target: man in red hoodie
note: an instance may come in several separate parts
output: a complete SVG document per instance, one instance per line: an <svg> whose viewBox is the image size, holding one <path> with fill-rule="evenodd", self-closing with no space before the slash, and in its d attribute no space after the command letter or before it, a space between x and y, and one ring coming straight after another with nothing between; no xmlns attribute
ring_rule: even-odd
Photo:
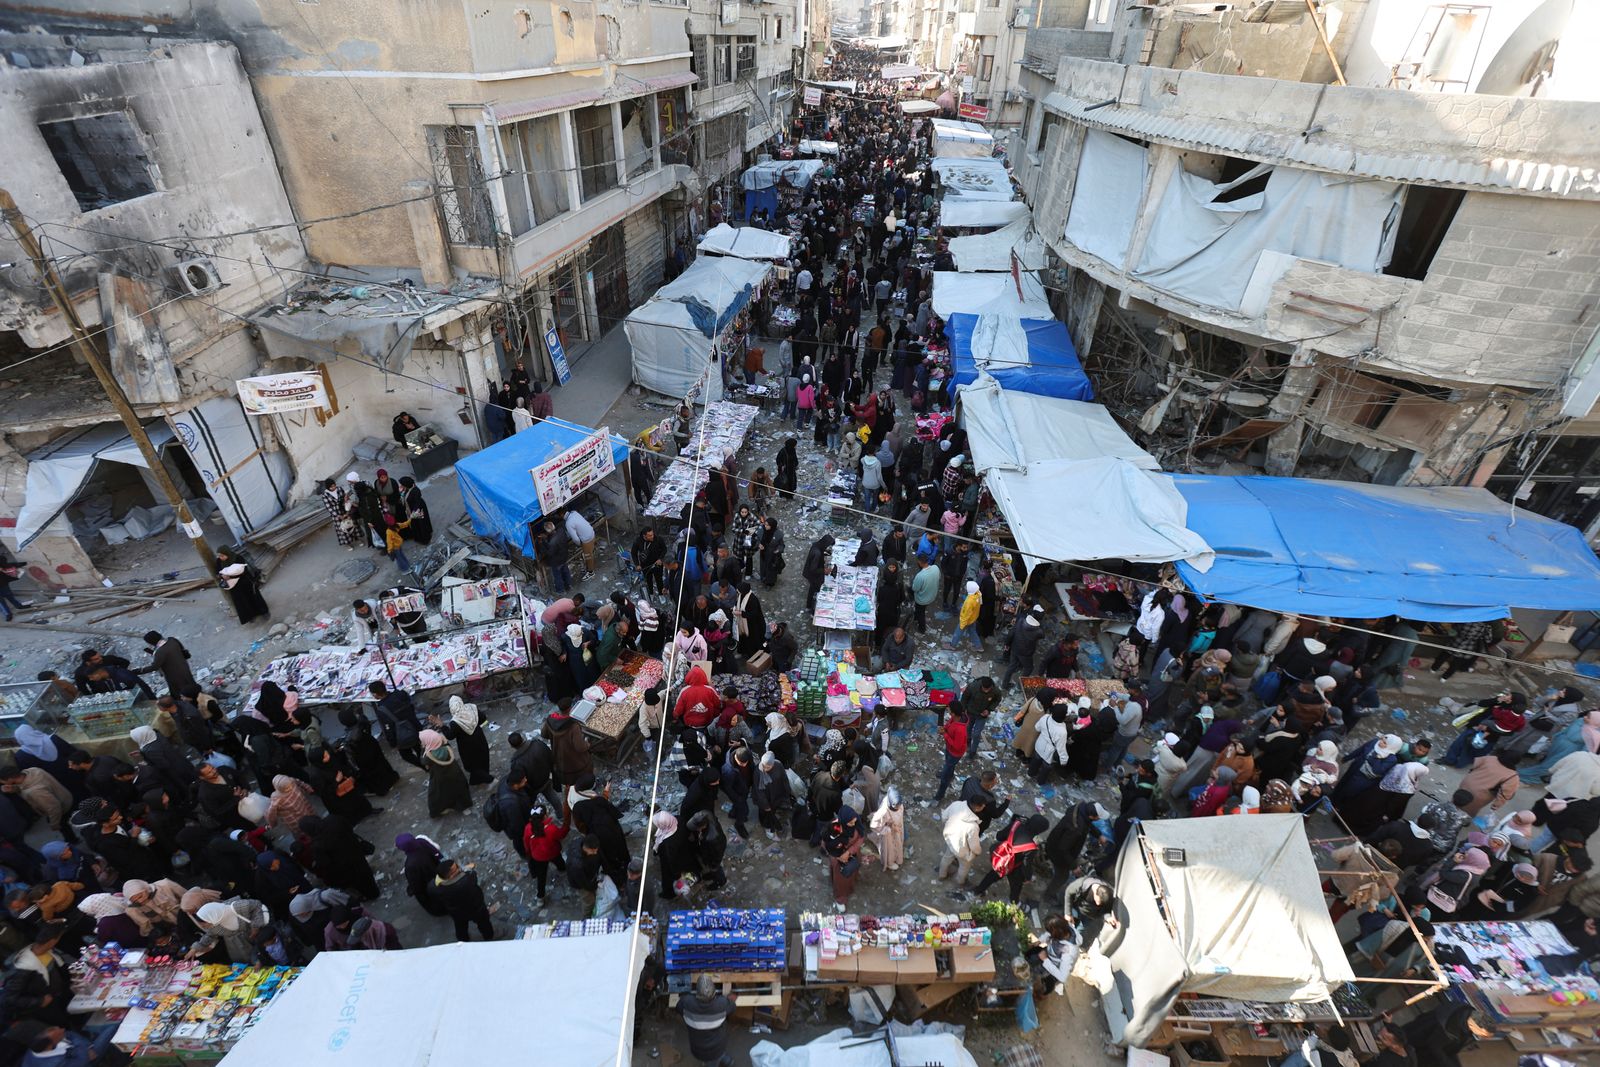
<svg viewBox="0 0 1600 1067"><path fill-rule="evenodd" d="M720 696L711 685L703 669L695 665L688 671L684 680L684 686L675 704L673 713L674 719L686 727L702 730L711 724L719 715L722 705Z"/></svg>
<svg viewBox="0 0 1600 1067"><path fill-rule="evenodd" d="M957 704L951 706L951 713L943 725L943 734L946 751L944 765L940 775L935 804L941 802L953 778L954 772L960 760L968 753L970 718L964 706Z"/></svg>

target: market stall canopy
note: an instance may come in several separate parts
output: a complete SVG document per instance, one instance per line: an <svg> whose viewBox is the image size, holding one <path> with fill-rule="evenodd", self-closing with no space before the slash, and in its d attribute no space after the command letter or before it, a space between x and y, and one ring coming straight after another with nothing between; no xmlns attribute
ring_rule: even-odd
<svg viewBox="0 0 1600 1067"><path fill-rule="evenodd" d="M685 397L708 371L706 398L713 400L721 398L721 375L710 363L717 337L750 300L771 271L771 265L730 257L702 257L625 319L624 328L632 349L633 380L642 386L673 397Z"/></svg>
<svg viewBox="0 0 1600 1067"><path fill-rule="evenodd" d="M1059 459L1081 460L1102 457L1122 459L1143 470L1158 471L1161 464L1132 440L1103 405L1006 389L992 376L983 372L976 383L959 388L962 423L968 434L970 457L978 474L997 469L1025 472L1035 463Z"/></svg>
<svg viewBox="0 0 1600 1067"><path fill-rule="evenodd" d="M920 77L923 72L921 67L916 64L889 64L881 68L880 75L883 80L888 81L916 78Z"/></svg>
<svg viewBox="0 0 1600 1067"><path fill-rule="evenodd" d="M19 550L32 542L69 506L102 461L124 463L149 469L144 456L122 423L116 421L75 429L28 453L24 504L17 516L12 533ZM144 425L152 444L158 451L175 437L165 421L154 420Z"/></svg>
<svg viewBox="0 0 1600 1067"><path fill-rule="evenodd" d="M933 153L934 157L981 159L992 156L994 137L980 125L968 121L937 118L931 121L933 132Z"/></svg>
<svg viewBox="0 0 1600 1067"><path fill-rule="evenodd" d="M790 256L792 237L776 233L754 226L735 227L722 222L707 232L697 246L700 251L737 257L748 260L775 260L786 259Z"/></svg>
<svg viewBox="0 0 1600 1067"><path fill-rule="evenodd" d="M1179 568L1183 578L1203 597L1282 612L1369 619L1393 614L1428 621L1477 621L1506 618L1512 608L1556 610L1591 609L1600 602L1600 565L1578 529L1509 505L1484 489L1465 487L1402 487L1292 478L1169 475L1189 504L1189 526L1217 549L1217 565L1203 576Z"/></svg>
<svg viewBox="0 0 1600 1067"><path fill-rule="evenodd" d="M992 158L968 159L936 158L930 162L946 193L945 200L957 197L961 199L1007 201L1017 199L1009 170L1001 160Z"/></svg>
<svg viewBox="0 0 1600 1067"><path fill-rule="evenodd" d="M1016 254L1022 270L1035 271L1042 269L1045 263L1045 245L1042 235L1033 229L1029 219L1022 219L987 233L968 235L949 239L948 246L958 272L1003 272L1012 270L1012 253Z"/></svg>
<svg viewBox="0 0 1600 1067"><path fill-rule="evenodd" d="M854 43L861 48L880 51L907 48L910 44L909 38L903 35L891 35L887 36L873 36L857 38Z"/></svg>
<svg viewBox="0 0 1600 1067"><path fill-rule="evenodd" d="M840 147L836 142L821 140L802 139L798 142L797 149L799 153L821 156L832 156L836 157L840 155Z"/></svg>
<svg viewBox="0 0 1600 1067"><path fill-rule="evenodd" d="M474 530L481 535L494 538L521 551L529 559L535 555L530 525L543 514L530 471L594 434L596 430L555 418L535 422L532 426L478 452L460 458L455 467L465 508ZM622 437L612 434L612 457L619 468L626 464L628 448Z"/></svg>
<svg viewBox="0 0 1600 1067"><path fill-rule="evenodd" d="M758 163L745 170L741 178L742 188L748 191L762 190L776 186L782 179L799 188L806 188L818 172L826 165L823 161L815 159L798 159L794 160L771 160Z"/></svg>
<svg viewBox="0 0 1600 1067"><path fill-rule="evenodd" d="M984 315L1008 315L1019 318L1036 319L1051 319L1053 315L1041 283L1031 274L1021 276L1021 296L1019 300L1017 283L1010 276L937 271L934 275L932 302L934 312L946 319L955 314Z"/></svg>
<svg viewBox="0 0 1600 1067"><path fill-rule="evenodd" d="M1027 205L1020 201L990 201L951 197L941 201L939 223L945 229L964 228L993 228L1016 221L1031 219L1031 212Z"/></svg>
<svg viewBox="0 0 1600 1067"><path fill-rule="evenodd" d="M854 94L858 87L858 82L854 80L836 80L834 81L807 81L803 84Z"/></svg>
<svg viewBox="0 0 1600 1067"><path fill-rule="evenodd" d="M1009 390L1086 401L1094 399L1093 385L1082 367L1065 324L1053 319L1023 319L1010 314L962 314L951 314L946 321L955 385L962 386L976 382L980 373L987 372ZM1002 279L1009 288L1013 280L1007 275L981 275L977 277Z"/></svg>
<svg viewBox="0 0 1600 1067"><path fill-rule="evenodd" d="M1101 991L1112 1042L1135 1047L1152 1037L1181 993L1277 1003L1327 1000L1332 990L1354 977L1328 912L1301 815L1260 814L1256 815L1144 822L1125 842L1117 863L1115 886L1119 926L1104 928L1098 945L1110 962L1112 989Z"/></svg>
<svg viewBox="0 0 1600 1067"><path fill-rule="evenodd" d="M528 1032L522 1021L531 1003L540 1006L539 1042L561 1054L549 1063L608 1064L619 1062L631 1061L634 990L647 949L632 931L594 936L450 944L409 950L321 952L221 1062L227 1067L345 1067L381 1064L391 1067L473 1067L529 1061ZM418 997L420 989L434 990L435 996Z"/></svg>
<svg viewBox="0 0 1600 1067"><path fill-rule="evenodd" d="M919 99L901 101L900 108L905 115L920 115L936 113L942 109L934 101Z"/></svg>

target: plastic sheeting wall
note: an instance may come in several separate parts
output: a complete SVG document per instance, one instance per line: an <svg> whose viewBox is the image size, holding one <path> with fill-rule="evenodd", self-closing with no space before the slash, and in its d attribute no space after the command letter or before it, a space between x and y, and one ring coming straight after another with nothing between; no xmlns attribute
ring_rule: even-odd
<svg viewBox="0 0 1600 1067"><path fill-rule="evenodd" d="M1402 186L1390 182L1348 179L1309 171L1258 166L1228 184L1218 184L1178 168L1168 184L1134 275L1139 280L1202 306L1238 311L1262 251L1273 251L1300 258L1333 263L1356 270L1376 272L1387 264L1399 215ZM1265 191L1225 203L1215 198L1262 174L1268 174Z"/></svg>
<svg viewBox="0 0 1600 1067"><path fill-rule="evenodd" d="M171 418L171 424L235 538L240 538L278 515L287 505L294 478L287 455L280 451L266 451L255 418L246 414L236 396L212 399Z"/></svg>
<svg viewBox="0 0 1600 1067"><path fill-rule="evenodd" d="M1143 200L1148 171L1146 148L1112 133L1090 129L1086 134L1065 231L1066 238L1078 248L1120 269L1124 264Z"/></svg>

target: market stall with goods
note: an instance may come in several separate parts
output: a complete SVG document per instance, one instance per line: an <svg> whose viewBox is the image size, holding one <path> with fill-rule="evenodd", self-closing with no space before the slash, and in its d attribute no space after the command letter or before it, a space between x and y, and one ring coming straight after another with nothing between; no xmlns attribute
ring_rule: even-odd
<svg viewBox="0 0 1600 1067"><path fill-rule="evenodd" d="M931 161L931 168L937 176L947 198L971 200L1008 201L1017 199L1017 192L1012 183L1010 172L1002 160L991 158L977 159L959 158L942 158Z"/></svg>
<svg viewBox="0 0 1600 1067"><path fill-rule="evenodd" d="M1433 951L1450 985L1447 996L1473 1007L1474 1018L1511 1046L1518 1056L1540 1053L1560 1055L1600 1051L1600 983L1584 964L1587 957L1551 921L1444 923L1434 926Z"/></svg>
<svg viewBox="0 0 1600 1067"><path fill-rule="evenodd" d="M838 540L831 549L830 565L817 595L812 623L820 629L842 631L872 631L876 625L876 601L878 570L876 566L858 567L853 565L861 544L859 539Z"/></svg>
<svg viewBox="0 0 1600 1067"><path fill-rule="evenodd" d="M592 754L620 763L628 758L639 739L638 718L645 691L662 681L665 671L661 660L625 649L595 683L573 704L570 715L579 722L590 742Z"/></svg>
<svg viewBox="0 0 1600 1067"><path fill-rule="evenodd" d="M813 158L789 160L764 160L745 170L741 177L741 185L744 191L744 218L748 219L759 211L766 210L768 218L776 218L779 210L779 191L784 187L799 190L805 189L817 174L829 164L822 160Z"/></svg>
<svg viewBox="0 0 1600 1067"><path fill-rule="evenodd" d="M710 402L694 424L688 443L658 480L654 495L644 510L645 517L675 519L709 481L711 468L717 466L728 453L737 454L759 410L753 405L729 401Z"/></svg>
<svg viewBox="0 0 1600 1067"><path fill-rule="evenodd" d="M721 400L723 393L723 367L743 365L744 331L738 328L742 313L772 276L771 264L726 256L707 256L698 259L625 319L624 327L632 352L632 381L646 388L676 398L688 398L697 386L704 386L704 400Z"/></svg>
<svg viewBox="0 0 1600 1067"><path fill-rule="evenodd" d="M832 727L851 726L882 711L892 714L902 709L919 710L947 706L955 702L959 691L953 675L946 670L909 668L873 674L869 663L862 668L853 649L833 652L822 650L803 652L794 671L792 705L801 719L814 723L826 718Z"/></svg>

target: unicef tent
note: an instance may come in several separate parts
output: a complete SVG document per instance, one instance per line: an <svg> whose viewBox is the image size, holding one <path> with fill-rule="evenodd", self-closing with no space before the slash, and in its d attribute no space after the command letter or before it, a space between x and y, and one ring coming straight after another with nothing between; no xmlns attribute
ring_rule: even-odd
<svg viewBox="0 0 1600 1067"><path fill-rule="evenodd" d="M705 382L704 400L716 400L722 397L722 377L715 363L717 346L724 330L750 301L772 271L770 265L726 256L699 257L685 272L657 291L654 297L629 315L623 325L632 349L633 381L651 390L676 398L684 398L700 383Z"/></svg>
<svg viewBox="0 0 1600 1067"><path fill-rule="evenodd" d="M465 508L475 532L493 538L532 558L534 549L530 524L543 516L531 473L533 469L595 434L594 429L554 418L542 421L491 446L459 459L455 467ZM612 435L611 454L618 469L626 470L627 444L620 436Z"/></svg>
<svg viewBox="0 0 1600 1067"><path fill-rule="evenodd" d="M948 316L946 325L956 386L977 382L980 371L986 371L1008 390L1083 401L1093 400L1093 386L1080 363L1065 324L1053 319L1022 319L1015 316L959 313ZM1006 285L1012 284L1008 275L982 275L1004 279Z"/></svg>

